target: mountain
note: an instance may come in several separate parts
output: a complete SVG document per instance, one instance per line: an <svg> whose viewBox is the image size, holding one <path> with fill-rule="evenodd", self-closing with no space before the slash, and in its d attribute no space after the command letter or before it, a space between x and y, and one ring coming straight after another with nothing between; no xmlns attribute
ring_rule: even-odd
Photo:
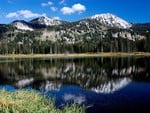
<svg viewBox="0 0 150 113"><path fill-rule="evenodd" d="M108 13L104 14L97 14L90 17L87 19L92 19L97 20L102 24L110 27L114 27L118 28L127 29L131 27L132 25L126 21L120 18L115 15Z"/></svg>
<svg viewBox="0 0 150 113"><path fill-rule="evenodd" d="M150 31L150 23L141 23L137 24L132 24L134 25L130 28L137 32L144 33L149 33Z"/></svg>
<svg viewBox="0 0 150 113"><path fill-rule="evenodd" d="M99 40L106 39L106 40L110 38L115 39L120 37L124 39L127 39L131 41L140 40L145 38L146 37L139 35L141 34L135 34L131 32L135 32L130 29L132 25L132 24L129 23L118 17L111 14L101 14L99 15L95 15L81 20L63 25L63 24L56 27L55 31L58 39L59 41L63 41L67 43L74 44L72 43L83 42L89 40L93 40L93 44L94 43ZM92 44L92 41L91 42Z"/></svg>
<svg viewBox="0 0 150 113"><path fill-rule="evenodd" d="M10 23L10 24L14 26L18 29L21 30L23 30L28 31L26 30L31 31L32 31L36 29L47 28L49 26L53 26L60 25L66 23L67 23L67 22L53 18L45 17L47 16L43 16L32 20L28 22L27 22L23 20L16 20Z"/></svg>
<svg viewBox="0 0 150 113"><path fill-rule="evenodd" d="M122 52L145 51L150 51L150 44L149 46L150 38L149 40L150 34L150 23L142 24L133 24L129 23L122 19L110 13L104 14L99 14L88 17L78 21L72 22L68 22L60 20L53 18L49 18L45 16L34 19L28 22L21 20L17 20L9 24L5 25L0 25L0 42L1 40L0 47L4 48L0 52L1 53L38 53L63 53L67 52L71 53L96 52ZM11 43L10 47L6 47L8 42ZM16 46L16 44L21 45L23 46ZM8 48L10 49L8 52Z"/></svg>
<svg viewBox="0 0 150 113"><path fill-rule="evenodd" d="M33 29L31 25L29 25L31 24L23 20L17 20L15 21L14 21L10 24L16 27L17 29L22 30L26 30L33 31Z"/></svg>
<svg viewBox="0 0 150 113"><path fill-rule="evenodd" d="M37 24L49 26L53 26L63 24L64 22L58 19L46 17L47 16L43 16L38 18L37 18L30 21L30 23L35 24Z"/></svg>
<svg viewBox="0 0 150 113"><path fill-rule="evenodd" d="M17 28L14 26L9 24L7 25L7 24L0 24L0 42L2 42L9 37L8 34L10 34L10 33L14 33L14 30ZM2 40L3 40L3 41Z"/></svg>
<svg viewBox="0 0 150 113"><path fill-rule="evenodd" d="M131 24L120 18L115 15L108 13L104 14L97 14L87 18L77 21L77 22L73 22L73 26L75 23L82 25L89 27L87 26L92 26L93 23L91 22L95 21L96 26L98 25L103 26L109 28L115 28L128 29L133 26L131 25L133 24ZM27 22L23 20L17 20L11 23L14 26L21 30L26 30L33 31L34 29L47 28L49 26L57 26L65 24L70 24L70 23L65 21L53 18L45 17L47 16L41 16L43 17L36 18L28 22Z"/></svg>

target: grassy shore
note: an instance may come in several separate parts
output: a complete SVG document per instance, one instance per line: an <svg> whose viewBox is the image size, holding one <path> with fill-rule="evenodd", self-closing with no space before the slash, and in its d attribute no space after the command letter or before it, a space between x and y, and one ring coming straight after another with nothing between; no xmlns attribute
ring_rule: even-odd
<svg viewBox="0 0 150 113"><path fill-rule="evenodd" d="M57 109L54 105L54 102L50 100L48 101L46 101L45 97L42 96L34 92L30 91L24 91L24 90L13 92L8 92L4 90L3 90L1 91L0 92L0 113L84 113L85 111L84 107L81 107L76 104L74 104L70 106L64 106L64 108L60 110L61 109Z"/></svg>
<svg viewBox="0 0 150 113"><path fill-rule="evenodd" d="M150 56L150 53L140 52L124 53L126 52L103 52L101 53L81 53L77 54L79 53L64 54L10 54L0 55L0 58L73 58L88 57L108 57L115 56L113 57L128 56Z"/></svg>

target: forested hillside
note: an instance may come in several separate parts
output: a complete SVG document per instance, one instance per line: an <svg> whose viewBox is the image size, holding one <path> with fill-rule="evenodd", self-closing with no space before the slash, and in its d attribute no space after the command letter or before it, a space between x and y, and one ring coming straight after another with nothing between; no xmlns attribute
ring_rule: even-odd
<svg viewBox="0 0 150 113"><path fill-rule="evenodd" d="M39 53L43 54L70 53L74 53L97 52L136 52L140 51L145 52L150 52L150 23L144 24L131 24L114 15L110 14L106 14L104 15L97 15L74 22L67 22L59 20L52 20L52 18L44 17L39 18L29 21L31 22L19 21L15 21L7 25L1 24L0 27L0 54L20 54Z"/></svg>

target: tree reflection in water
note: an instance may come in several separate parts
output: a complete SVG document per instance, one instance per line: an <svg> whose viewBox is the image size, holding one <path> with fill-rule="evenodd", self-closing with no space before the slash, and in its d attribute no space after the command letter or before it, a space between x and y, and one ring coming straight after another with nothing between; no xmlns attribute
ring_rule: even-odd
<svg viewBox="0 0 150 113"><path fill-rule="evenodd" d="M10 60L9 62L5 61L0 63L0 83L3 84L9 84L19 88L22 88L28 86L45 91L52 90L58 90L64 85L75 85L83 88L89 90L99 93L112 93L124 87L134 80L142 81L149 81L150 79L149 74L149 70L148 68L150 64L150 59L148 58L142 58L124 57L122 58L113 57L109 58L88 58L82 59L84 58L76 59L28 59L20 60L22 59L14 60Z"/></svg>
<svg viewBox="0 0 150 113"><path fill-rule="evenodd" d="M146 110L150 112L149 108L150 96L149 98L150 92L150 83L149 85L150 77L150 58L144 58L124 57L120 58L114 57L108 58L89 58L67 59L27 59L5 60L1 60L0 65L0 90L4 87L9 90L13 90L13 87L18 88L31 88L39 91L47 95L53 96L56 100L56 106L59 107L64 103L75 102L79 104L85 104L87 109L87 113L111 113L124 113L133 112L140 113Z"/></svg>

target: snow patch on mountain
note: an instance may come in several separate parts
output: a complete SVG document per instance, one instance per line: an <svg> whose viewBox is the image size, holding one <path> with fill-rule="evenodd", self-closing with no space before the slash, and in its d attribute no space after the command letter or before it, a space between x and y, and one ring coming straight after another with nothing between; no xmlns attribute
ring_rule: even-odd
<svg viewBox="0 0 150 113"><path fill-rule="evenodd" d="M41 24L42 25L51 26L58 25L62 24L61 20L60 20L57 18L51 18L44 16L37 18L33 20L31 20L31 23Z"/></svg>
<svg viewBox="0 0 150 113"><path fill-rule="evenodd" d="M19 21L14 21L16 22L12 22L11 24L16 27L17 27L17 29L23 30L27 30L31 31L35 30L33 28L29 27L30 26L25 23L27 22Z"/></svg>
<svg viewBox="0 0 150 113"><path fill-rule="evenodd" d="M132 27L132 25L126 21L120 18L115 15L108 13L104 14L97 14L93 16L89 17L89 19L95 19L101 23L107 26L120 28L124 29L128 29L128 28Z"/></svg>

